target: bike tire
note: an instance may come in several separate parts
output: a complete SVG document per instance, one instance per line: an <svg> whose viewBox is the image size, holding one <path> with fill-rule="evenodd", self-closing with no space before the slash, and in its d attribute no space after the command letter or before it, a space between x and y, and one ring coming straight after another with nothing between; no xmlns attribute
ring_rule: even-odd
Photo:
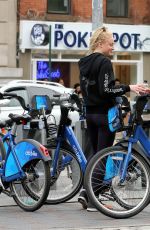
<svg viewBox="0 0 150 230"><path fill-rule="evenodd" d="M85 182L84 180L86 190L89 197L94 206L101 212L107 216L114 218L128 218L134 216L140 212L149 204L150 200L150 173L149 166L145 159L141 155L134 151L132 153L132 159L138 166L138 170L135 169L132 164L128 164L126 176L124 183L120 183L120 174L124 160L124 158L127 154L127 150L119 146L114 146L105 149L99 152L92 158L87 166L85 174ZM111 159L112 163L108 165L108 156ZM145 181L144 187L142 184L141 181ZM99 196L96 195L97 191L99 191Z"/></svg>
<svg viewBox="0 0 150 230"><path fill-rule="evenodd" d="M117 195L113 187L111 187L111 193L120 206L121 206L126 209L129 209L134 208L134 205L129 204L127 203L118 196ZM138 165L133 159L130 164L132 163L131 168L132 166L133 165L134 168L133 168L132 173L133 172L135 171L136 174L136 169L138 170Z"/></svg>
<svg viewBox="0 0 150 230"><path fill-rule="evenodd" d="M59 154L59 159L57 163L57 169L53 178L51 178L51 188L48 196L46 202L48 204L57 204L65 202L73 198L79 191L80 190L83 183L83 174L79 161L70 147L67 143L66 143L61 146ZM46 146L49 151L50 156L52 157L53 162L53 158L54 152L57 146L55 142L53 142ZM67 163L62 167L61 161L63 156L68 157L72 159L69 163ZM51 166L52 168L52 164L51 162Z"/></svg>
<svg viewBox="0 0 150 230"><path fill-rule="evenodd" d="M40 159L36 159L27 163L23 168L24 172L27 174L27 178L19 181L19 180L11 182L10 186L12 193L13 198L20 208L21 208L26 211L35 211L41 207L45 202L49 193L50 187L50 179L51 181L49 170L49 162L46 162ZM34 173L35 175L35 171L37 176L33 176Z"/></svg>

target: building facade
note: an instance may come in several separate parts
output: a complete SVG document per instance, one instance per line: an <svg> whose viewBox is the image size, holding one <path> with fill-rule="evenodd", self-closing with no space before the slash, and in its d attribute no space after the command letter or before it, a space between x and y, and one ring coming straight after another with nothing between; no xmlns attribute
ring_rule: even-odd
<svg viewBox="0 0 150 230"><path fill-rule="evenodd" d="M19 69L24 71L20 79L43 79L48 77L51 80L56 80L61 77L64 79L66 87L67 86L73 87L74 83L78 82L79 80L78 60L85 55L88 50L88 45L89 39L92 33L92 28L93 20L92 18L93 12L92 8L94 0L37 0L18 0L16 4L17 10L14 14L15 18L19 37L17 41L17 47L19 47L19 52L17 53L18 61L15 58L16 53L14 51L14 62L18 64ZM150 4L150 0L141 1L139 0L103 0L103 24L107 26L114 33L115 47L114 54L112 58L115 75L123 83L129 84L131 83L142 82L146 80L150 81L149 76L150 69L149 65L150 61L150 16L149 12ZM15 5L15 0L4 1L0 0L0 2L14 2ZM18 16L15 14L18 11Z"/></svg>
<svg viewBox="0 0 150 230"><path fill-rule="evenodd" d="M17 49L16 45L17 35L17 0L0 0L0 29L1 33L0 38L0 85L6 84L9 80L13 79L20 78L23 76L23 70L22 68L18 68L17 63Z"/></svg>

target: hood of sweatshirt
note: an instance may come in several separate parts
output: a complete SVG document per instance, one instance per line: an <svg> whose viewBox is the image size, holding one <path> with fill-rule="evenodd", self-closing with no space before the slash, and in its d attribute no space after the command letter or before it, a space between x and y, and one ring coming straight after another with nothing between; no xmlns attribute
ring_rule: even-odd
<svg viewBox="0 0 150 230"><path fill-rule="evenodd" d="M96 70L100 63L102 59L106 58L103 54L97 53L93 53L80 59L79 63L78 61L80 72L81 75L87 75L92 72Z"/></svg>

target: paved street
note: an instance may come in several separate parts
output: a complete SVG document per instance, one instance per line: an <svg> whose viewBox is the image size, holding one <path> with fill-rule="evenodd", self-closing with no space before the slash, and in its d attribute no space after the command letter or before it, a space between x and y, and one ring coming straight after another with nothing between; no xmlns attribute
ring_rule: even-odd
<svg viewBox="0 0 150 230"><path fill-rule="evenodd" d="M29 212L25 212L18 207L13 201L13 200L9 198L4 195L0 195L0 229L22 230L46 230L50 229L57 230L105 230L149 230L150 228L150 206L146 208L143 212L134 217L128 219L120 220L110 218L98 212L94 213L90 213L84 210L82 210L80 205L77 201L77 197L70 201L63 204L53 205L45 205L39 210L33 213Z"/></svg>

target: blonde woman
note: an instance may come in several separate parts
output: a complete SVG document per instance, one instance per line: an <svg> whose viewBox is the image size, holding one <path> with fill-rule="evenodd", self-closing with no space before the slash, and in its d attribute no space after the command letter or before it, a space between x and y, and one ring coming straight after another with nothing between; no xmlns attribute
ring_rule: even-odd
<svg viewBox="0 0 150 230"><path fill-rule="evenodd" d="M81 90L83 97L84 103L86 107L86 113L87 129L89 137L91 142L92 148L92 155L87 157L89 161L92 156L98 151L102 149L113 145L115 134L109 130L107 117L108 109L112 107L115 103L115 98L124 94L130 91L137 93L150 93L150 90L146 89L143 84L129 85L125 85L121 84L119 85L115 85L115 79L111 61L109 57L111 56L114 48L114 41L112 32L105 27L97 29L93 34L90 40L89 52L87 56L80 59L79 63L80 77L80 84ZM96 211L92 205L89 201L85 190L82 190L77 200L82 204L83 208L87 208L88 211ZM102 193L102 189L97 189L97 196Z"/></svg>

